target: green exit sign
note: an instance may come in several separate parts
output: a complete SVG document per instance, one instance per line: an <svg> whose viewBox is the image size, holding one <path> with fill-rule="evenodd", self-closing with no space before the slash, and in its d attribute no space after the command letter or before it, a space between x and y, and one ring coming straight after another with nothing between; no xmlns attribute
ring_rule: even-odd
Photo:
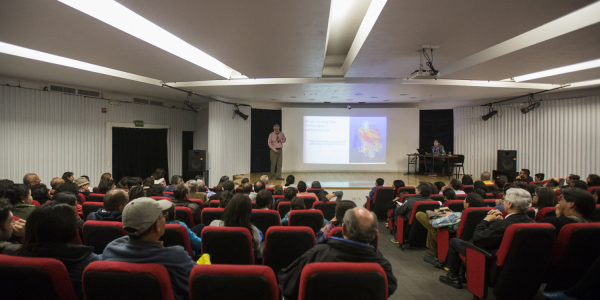
<svg viewBox="0 0 600 300"><path fill-rule="evenodd" d="M136 120L134 121L135 127L144 127L144 122L141 120Z"/></svg>

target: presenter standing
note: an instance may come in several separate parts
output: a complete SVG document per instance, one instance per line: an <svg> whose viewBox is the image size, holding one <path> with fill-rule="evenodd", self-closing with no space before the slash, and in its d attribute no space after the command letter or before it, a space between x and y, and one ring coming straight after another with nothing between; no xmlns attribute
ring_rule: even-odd
<svg viewBox="0 0 600 300"><path fill-rule="evenodd" d="M278 124L275 124L273 128L274 130L269 136L268 140L268 144L271 150L270 151L271 173L271 178L275 178L277 180L284 180L281 175L282 157L282 149L283 145L286 141L285 135L279 130L280 128Z"/></svg>

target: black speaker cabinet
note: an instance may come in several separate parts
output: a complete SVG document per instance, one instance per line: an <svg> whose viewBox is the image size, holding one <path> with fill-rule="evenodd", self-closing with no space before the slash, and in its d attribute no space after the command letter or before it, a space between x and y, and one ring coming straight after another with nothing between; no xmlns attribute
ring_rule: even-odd
<svg viewBox="0 0 600 300"><path fill-rule="evenodd" d="M188 153L188 171L190 172L205 171L206 169L206 150L189 150Z"/></svg>
<svg viewBox="0 0 600 300"><path fill-rule="evenodd" d="M515 150L498 150L497 153L497 171L502 172L515 172L516 170L516 161L517 151Z"/></svg>

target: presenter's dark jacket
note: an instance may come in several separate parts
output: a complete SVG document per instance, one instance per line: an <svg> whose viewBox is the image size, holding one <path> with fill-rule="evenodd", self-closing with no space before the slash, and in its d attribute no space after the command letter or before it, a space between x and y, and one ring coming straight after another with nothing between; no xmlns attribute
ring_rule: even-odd
<svg viewBox="0 0 600 300"><path fill-rule="evenodd" d="M510 225L520 223L535 223L526 213L517 213L507 216L505 219L492 222L490 222L483 220L476 226L473 237L473 244L479 247L490 249L499 248L506 230Z"/></svg>
<svg viewBox="0 0 600 300"><path fill-rule="evenodd" d="M391 296L397 288L397 279L393 276L392 267L389 261L385 259L380 251L375 252L374 247L366 244L339 238L333 237L320 244L316 245L297 259L288 267L279 271L277 275L280 289L285 299L298 299L301 273L305 265L316 262L373 262L381 265L386 274L388 283L388 296Z"/></svg>
<svg viewBox="0 0 600 300"><path fill-rule="evenodd" d="M438 145L437 149L432 153L435 155L446 155L446 153L443 145L439 144L441 145Z"/></svg>

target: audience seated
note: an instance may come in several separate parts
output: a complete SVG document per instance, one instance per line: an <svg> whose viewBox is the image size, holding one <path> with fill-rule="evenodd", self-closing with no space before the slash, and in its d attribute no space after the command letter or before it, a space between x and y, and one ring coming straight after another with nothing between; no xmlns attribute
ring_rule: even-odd
<svg viewBox="0 0 600 300"><path fill-rule="evenodd" d="M143 179L140 177L134 176L136 177L131 177L127 183L127 189L131 189L133 186L140 185L143 183Z"/></svg>
<svg viewBox="0 0 600 300"><path fill-rule="evenodd" d="M129 198L129 200L134 200L138 198L145 197L146 197L146 193L144 189L145 188L140 185L131 186L128 192Z"/></svg>
<svg viewBox="0 0 600 300"><path fill-rule="evenodd" d="M146 192L146 196L149 197L155 196L160 197L164 197L163 191L165 190L161 184L153 184Z"/></svg>
<svg viewBox="0 0 600 300"><path fill-rule="evenodd" d="M311 192L307 192L307 186L305 182L303 181L299 181L297 186L298 192L296 195L296 197L312 197L316 198L316 196L315 194Z"/></svg>
<svg viewBox="0 0 600 300"><path fill-rule="evenodd" d="M392 231L393 238L391 240L394 244L399 242L395 239L396 235L397 229L395 225L396 223L397 216L402 216L405 220L409 219L412 213L412 209L415 203L419 201L425 201L429 200L430 194L431 189L432 191L432 186L426 182L420 182L416 189L416 195L411 197L405 198L402 203L398 203L399 207L395 209L395 215L392 222L393 226Z"/></svg>
<svg viewBox="0 0 600 300"><path fill-rule="evenodd" d="M446 189L441 193L443 193L444 199L444 200L448 201L449 200L456 200L456 193L451 189Z"/></svg>
<svg viewBox="0 0 600 300"><path fill-rule="evenodd" d="M220 182L220 186L221 187L217 186L217 192L211 196L210 195L209 200L219 200L219 194L223 191L227 191L231 193L234 193L235 186L232 180L227 180L221 183Z"/></svg>
<svg viewBox="0 0 600 300"><path fill-rule="evenodd" d="M473 185L473 180L471 176L469 175L464 175L461 180L462 185L460 186L465 185Z"/></svg>
<svg viewBox="0 0 600 300"><path fill-rule="evenodd" d="M589 187L585 181L579 180L572 180L570 186L572 188L577 188L582 189L587 191L588 187Z"/></svg>
<svg viewBox="0 0 600 300"><path fill-rule="evenodd" d="M54 200L47 203L41 206L32 212L27 222L24 242L20 250L14 254L27 257L35 257L54 258L64 263L76 293L80 299L83 299L82 281L82 277L85 267L92 262L101 260L100 256L93 253L93 247L73 244L78 236L76 214L72 207ZM32 283L32 288L35 288L35 283ZM63 192L62 195L67 195L67 192Z"/></svg>
<svg viewBox="0 0 600 300"><path fill-rule="evenodd" d="M596 204L598 204L598 202L600 195L600 189L596 189L594 192L594 196Z"/></svg>
<svg viewBox="0 0 600 300"><path fill-rule="evenodd" d="M243 227L248 229L252 235L252 244L254 251L255 260L263 259L260 244L263 238L263 233L258 230L255 226L250 223L250 215L252 211L252 206L249 197L242 194L236 194L224 210L221 220L215 220L211 222L209 226Z"/></svg>
<svg viewBox="0 0 600 300"><path fill-rule="evenodd" d="M37 201L41 204L43 204L50 200L51 200L50 193L49 195L49 190L46 186L46 185L41 183L30 187L32 188L31 189L31 193L32 199Z"/></svg>
<svg viewBox="0 0 600 300"><path fill-rule="evenodd" d="M491 191L495 198L495 196L500 193L504 193L504 186L506 182L501 178L497 178L494 182L494 191Z"/></svg>
<svg viewBox="0 0 600 300"><path fill-rule="evenodd" d="M166 182L164 178L166 171L162 168L157 168L151 177L154 179L154 184L160 184L164 189L167 185Z"/></svg>
<svg viewBox="0 0 600 300"><path fill-rule="evenodd" d="M64 180L62 178L56 177L51 180L51 185L52 191L55 191L58 187L64 183Z"/></svg>
<svg viewBox="0 0 600 300"><path fill-rule="evenodd" d="M395 291L397 287L397 281L392 271L392 266L388 260L384 258L380 251L375 251L373 246L368 244L376 237L378 232L377 227L377 218L375 214L363 208L354 208L346 211L343 219L342 230L344 238L333 237L328 239L323 243L316 245L297 259L288 267L279 271L277 275L284 299L298 299L300 280L300 275L305 265L315 262L373 262L381 265L386 274L388 283L388 296L391 296Z"/></svg>
<svg viewBox="0 0 600 300"><path fill-rule="evenodd" d="M116 188L124 189L128 189L128 183L131 178L130 176L126 176L122 178L121 179L121 180L116 183Z"/></svg>
<svg viewBox="0 0 600 300"><path fill-rule="evenodd" d="M23 237L25 234L25 229L26 221L22 219L16 221L13 219L13 215L11 211L11 206L9 202L5 200L0 200L0 254L8 254L15 253L19 250L21 246L17 241L17 237Z"/></svg>
<svg viewBox="0 0 600 300"><path fill-rule="evenodd" d="M380 178L377 178L375 184L375 185L371 190L368 195L369 200L370 199L373 199L376 188L380 186L383 186L384 182L384 179Z"/></svg>
<svg viewBox="0 0 600 300"><path fill-rule="evenodd" d="M505 231L509 225L520 223L530 223L535 222L525 214L531 204L531 195L525 190L517 188L513 188L506 192L503 202L505 210L508 214L504 219L501 211L495 210L491 210L486 217L476 228L474 233L472 242L476 246L487 249L496 249L500 246ZM466 255L466 247L462 244L462 240L457 238L452 238L450 244L446 258L446 266L449 270L447 276L440 276L439 280L443 283L458 289L462 288L461 282L465 282L464 272L460 272L462 262L458 254Z"/></svg>
<svg viewBox="0 0 600 300"><path fill-rule="evenodd" d="M256 204L258 209L268 210L271 209L271 205L273 204L273 198L271 194L268 190L261 190L256 196Z"/></svg>
<svg viewBox="0 0 600 300"><path fill-rule="evenodd" d="M558 201L556 194L551 188L545 187L537 187L534 194L532 198L532 205L535 209L536 215L539 210L545 207L554 207L557 205ZM557 231L558 233L558 228Z"/></svg>
<svg viewBox="0 0 600 300"><path fill-rule="evenodd" d="M128 193L121 189L115 189L109 191L104 198L104 208L98 210L89 214L86 220L107 221L115 221L122 222L122 213L129 201L130 197ZM138 186L137 186L136 190L142 189ZM131 192L133 189L129 191ZM140 197L144 197L143 195Z"/></svg>
<svg viewBox="0 0 600 300"><path fill-rule="evenodd" d="M518 177L516 177L517 180L521 180L528 184L534 181L532 177L530 175L530 170L526 169L521 169L521 170Z"/></svg>
<svg viewBox="0 0 600 300"><path fill-rule="evenodd" d="M51 202L55 202L59 203L66 204L72 207L74 212L75 212L75 216L78 232L82 233L82 230L84 222L79 215L77 208L81 206L77 203L78 197L74 194L70 192L60 192L56 194L55 194ZM63 185L71 183L72 182L67 182Z"/></svg>
<svg viewBox="0 0 600 300"><path fill-rule="evenodd" d="M88 179L84 177L78 177L78 178L74 180L74 184L77 186L78 190L78 192L82 194L87 197L90 194L89 187L90 184Z"/></svg>
<svg viewBox="0 0 600 300"><path fill-rule="evenodd" d="M550 223L555 226L557 236L564 225L571 223L587 223L589 218L596 208L596 204L592 195L588 192L577 188L571 189L564 189L560 200L556 206L556 217L547 217L539 221L541 223Z"/></svg>
<svg viewBox="0 0 600 300"><path fill-rule="evenodd" d="M102 181L98 187L98 193L102 194L106 194L109 190L115 189L116 187L115 183L113 179L108 179L103 181Z"/></svg>
<svg viewBox="0 0 600 300"><path fill-rule="evenodd" d="M305 210L306 208L305 203L303 198L298 197L294 197L291 201L290 206L290 210L284 217L281 221L282 226L287 226L289 221L289 216L292 210Z"/></svg>
<svg viewBox="0 0 600 300"><path fill-rule="evenodd" d="M273 191L272 195L283 195L283 186L278 184L279 185L275 185Z"/></svg>
<svg viewBox="0 0 600 300"><path fill-rule="evenodd" d="M187 299L189 292L189 275L196 264L182 246L164 247L160 239L164 233L166 221L163 212L171 207L171 203L167 200L156 200L144 197L129 202L123 212L123 228L129 235L117 239L108 244L102 255L102 260L134 263L163 265L168 271L175 298L179 300Z"/></svg>
<svg viewBox="0 0 600 300"><path fill-rule="evenodd" d="M315 190L308 191L308 188L306 192L311 193L317 196L317 199L319 193L323 192L327 195L327 199L330 200L334 197L336 197L335 201L341 201L343 197L343 191L338 191L331 193L326 192L328 191L323 190L319 181L313 181L311 184L311 188ZM322 201L324 200L319 200Z"/></svg>
<svg viewBox="0 0 600 300"><path fill-rule="evenodd" d="M588 186L589 187L593 187L600 186L600 176L596 174L589 174L587 178L586 177L586 182Z"/></svg>
<svg viewBox="0 0 600 300"><path fill-rule="evenodd" d="M484 200L486 196L486 191L480 188L475 188L472 192L477 194L481 196Z"/></svg>
<svg viewBox="0 0 600 300"><path fill-rule="evenodd" d="M181 183L183 183L183 179L180 176L176 175L171 176L170 185L164 189L164 192L173 192L175 186Z"/></svg>
<svg viewBox="0 0 600 300"><path fill-rule="evenodd" d="M296 185L293 183L295 183L295 179L294 175L288 175L286 178L286 182L284 186L287 188L288 187L294 187L295 189Z"/></svg>
<svg viewBox="0 0 600 300"><path fill-rule="evenodd" d="M66 182L73 182L75 178L74 177L74 173L72 172L64 172L62 176L62 179Z"/></svg>
<svg viewBox="0 0 600 300"><path fill-rule="evenodd" d="M298 190L295 189L297 188L286 188L284 192L284 198L280 201L290 201L298 194Z"/></svg>
<svg viewBox="0 0 600 300"><path fill-rule="evenodd" d="M463 195L466 193L462 190L461 189L464 184L459 181L456 179L451 179L448 185L442 188L442 191L439 192L440 195L444 193L443 192L444 190L449 188L453 189L456 195ZM473 184L472 181L471 184ZM464 180L464 175L463 178Z"/></svg>
<svg viewBox="0 0 600 300"><path fill-rule="evenodd" d="M249 194L248 196L251 200L252 201L256 200L256 196L261 190L265 189L265 186L263 182L259 180L254 183L254 191Z"/></svg>
<svg viewBox="0 0 600 300"><path fill-rule="evenodd" d="M480 181L487 185L488 184L492 184L491 180L490 182L491 176L491 175L488 171L484 171L480 176Z"/></svg>
<svg viewBox="0 0 600 300"><path fill-rule="evenodd" d="M355 208L356 204L352 201L348 200L342 200L337 203L335 209L335 217L326 225L318 232L316 234L316 244L322 243L328 239L328 235L331 230L336 227L341 227L344 222L343 218L347 210Z"/></svg>
<svg viewBox="0 0 600 300"><path fill-rule="evenodd" d="M98 184L98 187L102 182L102 181L110 179L112 179L112 174L110 173L103 173L101 176L101 178Z"/></svg>
<svg viewBox="0 0 600 300"><path fill-rule="evenodd" d="M12 185L7 188L5 192L5 197L9 200L12 205L11 212L12 210L13 215L25 220L27 220L29 215L34 211L35 207L32 203L33 199L32 200L31 194L30 185Z"/></svg>
<svg viewBox="0 0 600 300"><path fill-rule="evenodd" d="M570 174L566 177L565 181L565 185L560 188L568 188L572 187L571 185L571 181L576 180L580 180L580 175Z"/></svg>
<svg viewBox="0 0 600 300"><path fill-rule="evenodd" d="M459 224L461 220L462 212L453 212L448 209L448 211L444 216L431 220L428 214L424 212L417 212L415 216L418 222L422 224L428 230L426 245L428 249L424 258L425 261L430 263L439 265L437 255L437 228L447 227L455 232L458 228ZM483 198L477 193L473 192L468 194L464 201L464 208L473 207L483 207L484 205Z"/></svg>
<svg viewBox="0 0 600 300"><path fill-rule="evenodd" d="M444 182L440 181L436 182L434 184L435 188L436 186L436 191L431 191L436 194L441 192L442 190L446 185Z"/></svg>
<svg viewBox="0 0 600 300"><path fill-rule="evenodd" d="M534 175L534 181L544 181L545 176L546 175L542 173L538 173Z"/></svg>
<svg viewBox="0 0 600 300"><path fill-rule="evenodd" d="M559 182L560 181L556 178L551 178L546 182L545 186L552 189L552 190L556 190L560 189Z"/></svg>
<svg viewBox="0 0 600 300"><path fill-rule="evenodd" d="M269 184L269 179L268 175L263 175L260 177L260 181L261 181L265 184L265 188L273 188L274 186Z"/></svg>
<svg viewBox="0 0 600 300"><path fill-rule="evenodd" d="M173 198L172 203L177 207L188 207L192 212L195 225L196 224L201 224L201 209L199 205L188 200L189 191L187 186L183 182L177 184L173 190Z"/></svg>
<svg viewBox="0 0 600 300"><path fill-rule="evenodd" d="M487 187L486 183L482 182L484 181L478 180L474 182L474 189L478 189L477 188L484 190L482 191L487 191Z"/></svg>
<svg viewBox="0 0 600 300"><path fill-rule="evenodd" d="M247 196L252 192L253 188L252 184L251 184L248 182L244 183L243 183L241 187L242 187L243 194Z"/></svg>
<svg viewBox="0 0 600 300"><path fill-rule="evenodd" d="M551 300L566 300L589 299L600 299L600 293L598 287L600 284L600 255L582 277L575 285L564 291L550 292L543 292L543 296Z"/></svg>
<svg viewBox="0 0 600 300"><path fill-rule="evenodd" d="M222 191L221 194L220 192L218 197L219 203L219 208L224 208L227 206L234 195L234 194L228 191Z"/></svg>
<svg viewBox="0 0 600 300"><path fill-rule="evenodd" d="M41 180L37 174L33 173L29 173L25 175L23 179L23 184L26 185L31 186L36 185L41 183Z"/></svg>
<svg viewBox="0 0 600 300"><path fill-rule="evenodd" d="M402 187L406 187L405 182L402 180L394 180L392 186L394 195L398 194L397 193L397 190Z"/></svg>
<svg viewBox="0 0 600 300"><path fill-rule="evenodd" d="M170 207L162 212L166 220L166 224L172 224L181 225L185 227L188 232L191 247L195 255L196 253L200 253L202 249L201 246L201 238L197 235L196 231L200 233L204 227L202 223L200 228L195 228L196 232L195 232L190 229L185 223L180 221L176 219L175 206L171 203Z"/></svg>

